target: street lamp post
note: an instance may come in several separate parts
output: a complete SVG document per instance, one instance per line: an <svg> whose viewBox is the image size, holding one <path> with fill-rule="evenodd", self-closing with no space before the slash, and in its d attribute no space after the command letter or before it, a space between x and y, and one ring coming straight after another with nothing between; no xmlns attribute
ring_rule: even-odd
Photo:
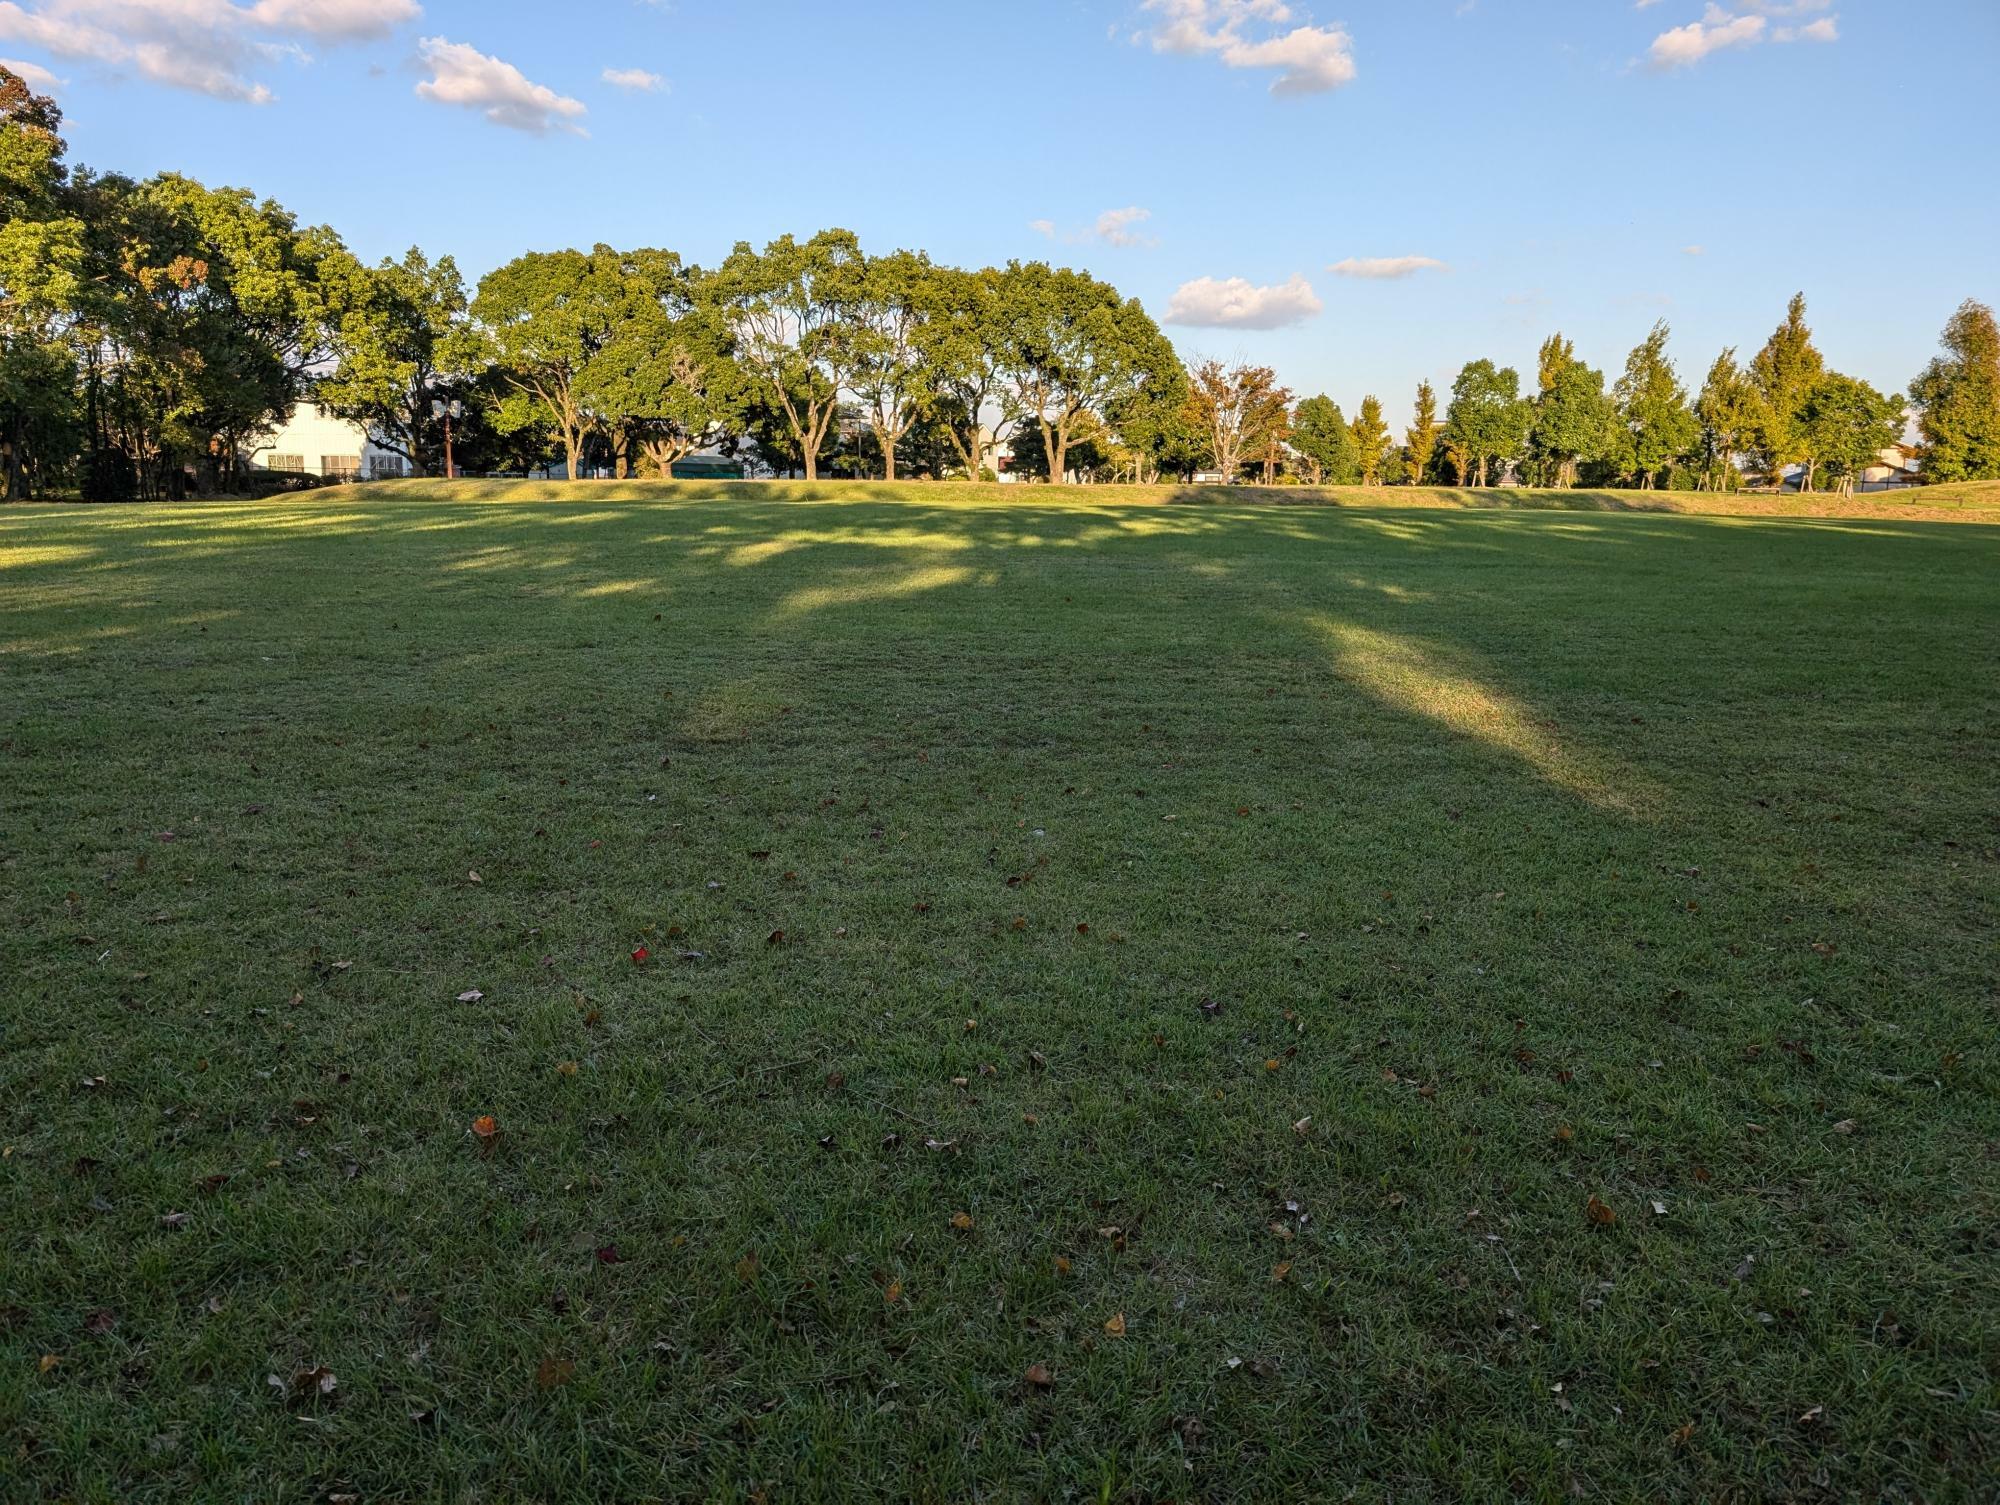
<svg viewBox="0 0 2000 1505"><path fill-rule="evenodd" d="M448 402L441 399L434 399L432 403L433 416L442 419L445 457L445 479L455 479L455 469L453 455L452 420L463 415L462 403L455 399Z"/></svg>

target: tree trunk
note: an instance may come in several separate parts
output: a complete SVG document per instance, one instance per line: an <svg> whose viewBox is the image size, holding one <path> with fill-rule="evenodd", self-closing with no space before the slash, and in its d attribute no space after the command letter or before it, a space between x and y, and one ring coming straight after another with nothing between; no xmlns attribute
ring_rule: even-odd
<svg viewBox="0 0 2000 1505"><path fill-rule="evenodd" d="M885 481L894 482L897 478L897 466L895 441L882 430L877 429L878 443L884 453Z"/></svg>

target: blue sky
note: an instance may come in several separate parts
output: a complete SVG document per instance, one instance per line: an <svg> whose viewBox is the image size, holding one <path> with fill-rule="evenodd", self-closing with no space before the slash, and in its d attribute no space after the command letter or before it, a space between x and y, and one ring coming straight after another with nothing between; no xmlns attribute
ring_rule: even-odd
<svg viewBox="0 0 2000 1505"><path fill-rule="evenodd" d="M664 245L711 265L736 241L846 224L878 251L908 245L965 265L1039 256L1089 268L1148 304L1184 353L1269 361L1296 390L1330 392L1348 409L1372 390L1400 425L1420 377L1445 385L1464 359L1488 355L1531 372L1540 337L1559 327L1591 362L1614 369L1655 318L1669 318L1683 377L1695 384L1723 344L1755 350L1800 288L1829 361L1889 389L1906 385L1961 299L2000 301L2000 131L1992 101L2000 38L1997 0L1437 0L1017 0L1003 7L964 0L571 0L0 0L0 57L34 65L66 108L73 160L134 173L171 169L273 195L373 259L417 243L477 274L524 249L577 244Z"/></svg>

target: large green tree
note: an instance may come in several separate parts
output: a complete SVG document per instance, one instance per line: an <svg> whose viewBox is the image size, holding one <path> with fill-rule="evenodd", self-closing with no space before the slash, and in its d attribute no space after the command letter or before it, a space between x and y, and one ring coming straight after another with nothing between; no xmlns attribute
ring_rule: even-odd
<svg viewBox="0 0 2000 1505"><path fill-rule="evenodd" d="M1423 485L1432 479L1432 470L1438 449L1441 426L1438 418L1435 391L1426 379L1418 384L1412 422L1406 430L1404 451L1405 467L1410 484Z"/></svg>
<svg viewBox="0 0 2000 1505"><path fill-rule="evenodd" d="M1970 299L1956 311L1941 336L1944 349L1913 382L1910 397L1918 416L1923 477L1930 483L2000 478L2000 331L1991 308Z"/></svg>
<svg viewBox="0 0 2000 1505"><path fill-rule="evenodd" d="M545 425L560 444L570 479L577 478L587 436L599 428L599 415L587 401L584 374L627 314L626 257L601 243L588 253L572 250L526 253L483 277L470 310L508 392L495 421L504 432Z"/></svg>
<svg viewBox="0 0 2000 1505"><path fill-rule="evenodd" d="M1688 404L1688 395L1666 351L1671 329L1662 319L1628 357L1626 368L1613 393L1624 432L1621 461L1643 490L1653 489L1657 478L1691 450L1699 435L1699 425Z"/></svg>
<svg viewBox="0 0 2000 1505"><path fill-rule="evenodd" d="M922 252L898 251L889 256L867 258L855 311L856 359L851 384L883 459L885 480L897 479L898 445L931 407L938 390L938 376L930 364L931 343L923 337L925 325L935 314L938 298L932 284L938 270Z"/></svg>
<svg viewBox="0 0 2000 1505"><path fill-rule="evenodd" d="M745 381L732 355L729 327L713 290L715 279L669 251L647 250L625 258L620 277L620 294L604 341L585 365L577 382L581 403L603 423L626 474L634 472L636 455L643 455L654 473L670 477L673 464L698 450L721 443L744 413Z"/></svg>
<svg viewBox="0 0 2000 1505"><path fill-rule="evenodd" d="M1841 494L1851 496L1859 475L1902 435L1905 403L1900 394L1886 396L1864 381L1830 371L1814 388L1800 412L1800 425L1815 470L1822 470L1834 480Z"/></svg>
<svg viewBox="0 0 2000 1505"><path fill-rule="evenodd" d="M1385 467L1391 457L1391 438L1379 398L1366 394L1351 426L1356 462L1362 484L1371 487L1385 484Z"/></svg>
<svg viewBox="0 0 2000 1505"><path fill-rule="evenodd" d="M471 368L476 362L476 345L469 339L467 290L455 262L449 255L432 261L414 246L399 260L386 260L362 275L362 294L339 324L337 367L316 386L314 397L335 415L363 425L380 447L403 456L418 474L436 473L443 455L442 402L464 402L471 392Z"/></svg>
<svg viewBox="0 0 2000 1505"><path fill-rule="evenodd" d="M1528 443L1531 464L1540 483L1562 487L1575 486L1582 464L1608 458L1617 444L1619 433L1617 411L1605 391L1605 375L1576 358L1573 344L1558 333L1544 343L1538 358L1539 391L1532 401L1532 418Z"/></svg>
<svg viewBox="0 0 2000 1505"><path fill-rule="evenodd" d="M1000 369L1006 381L1000 397L1003 412L1015 423L1030 424L1038 431L1050 480L1067 479L1071 443L1134 392L1150 384L1174 385L1180 365L1169 342L1136 299L1121 298L1116 289L1084 273L1033 262L1008 265L1008 290L1001 302Z"/></svg>
<svg viewBox="0 0 2000 1505"><path fill-rule="evenodd" d="M782 417L807 480L817 479L819 463L842 396L862 374L866 352L861 316L867 281L867 260L853 232L831 228L802 243L789 234L768 243L761 253L740 242L720 270L719 289L729 315L739 360L746 374L761 387L760 400Z"/></svg>
<svg viewBox="0 0 2000 1505"><path fill-rule="evenodd" d="M1340 486L1353 485L1360 477L1354 434L1336 401L1322 394L1302 399L1297 405L1291 423L1290 446L1306 463L1313 484Z"/></svg>
<svg viewBox="0 0 2000 1505"><path fill-rule="evenodd" d="M26 497L36 470L61 458L74 442L76 371L70 314L84 287L84 225L71 211L60 110L52 99L34 93L20 76L0 66L0 500Z"/></svg>
<svg viewBox="0 0 2000 1505"><path fill-rule="evenodd" d="M1700 429L1699 443L1702 461L1702 489L1735 490L1741 475L1736 459L1750 435L1758 431L1763 422L1761 397L1749 374L1740 367L1733 347L1724 350L1712 365L1693 407Z"/></svg>
<svg viewBox="0 0 2000 1505"><path fill-rule="evenodd" d="M1802 411L1824 372L1824 359L1812 342L1812 332L1805 322L1806 303L1802 292L1791 299L1786 316L1752 362L1749 373L1760 402L1749 448L1771 486L1779 486L1788 467L1807 464L1811 456L1803 432Z"/></svg>
<svg viewBox="0 0 2000 1505"><path fill-rule="evenodd" d="M1518 371L1510 367L1503 368L1484 358L1466 364L1455 381L1442 437L1458 457L1459 484L1484 486L1496 470L1503 471L1523 450L1531 411L1520 395Z"/></svg>

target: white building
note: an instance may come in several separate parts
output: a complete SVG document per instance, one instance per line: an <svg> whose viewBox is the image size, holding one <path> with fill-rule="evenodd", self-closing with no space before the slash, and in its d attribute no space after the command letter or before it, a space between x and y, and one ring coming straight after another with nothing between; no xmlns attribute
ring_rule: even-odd
<svg viewBox="0 0 2000 1505"><path fill-rule="evenodd" d="M404 457L380 446L360 424L337 418L310 402L297 405L286 421L273 431L256 439L251 447L250 464L257 469L345 480L400 478L413 472Z"/></svg>

